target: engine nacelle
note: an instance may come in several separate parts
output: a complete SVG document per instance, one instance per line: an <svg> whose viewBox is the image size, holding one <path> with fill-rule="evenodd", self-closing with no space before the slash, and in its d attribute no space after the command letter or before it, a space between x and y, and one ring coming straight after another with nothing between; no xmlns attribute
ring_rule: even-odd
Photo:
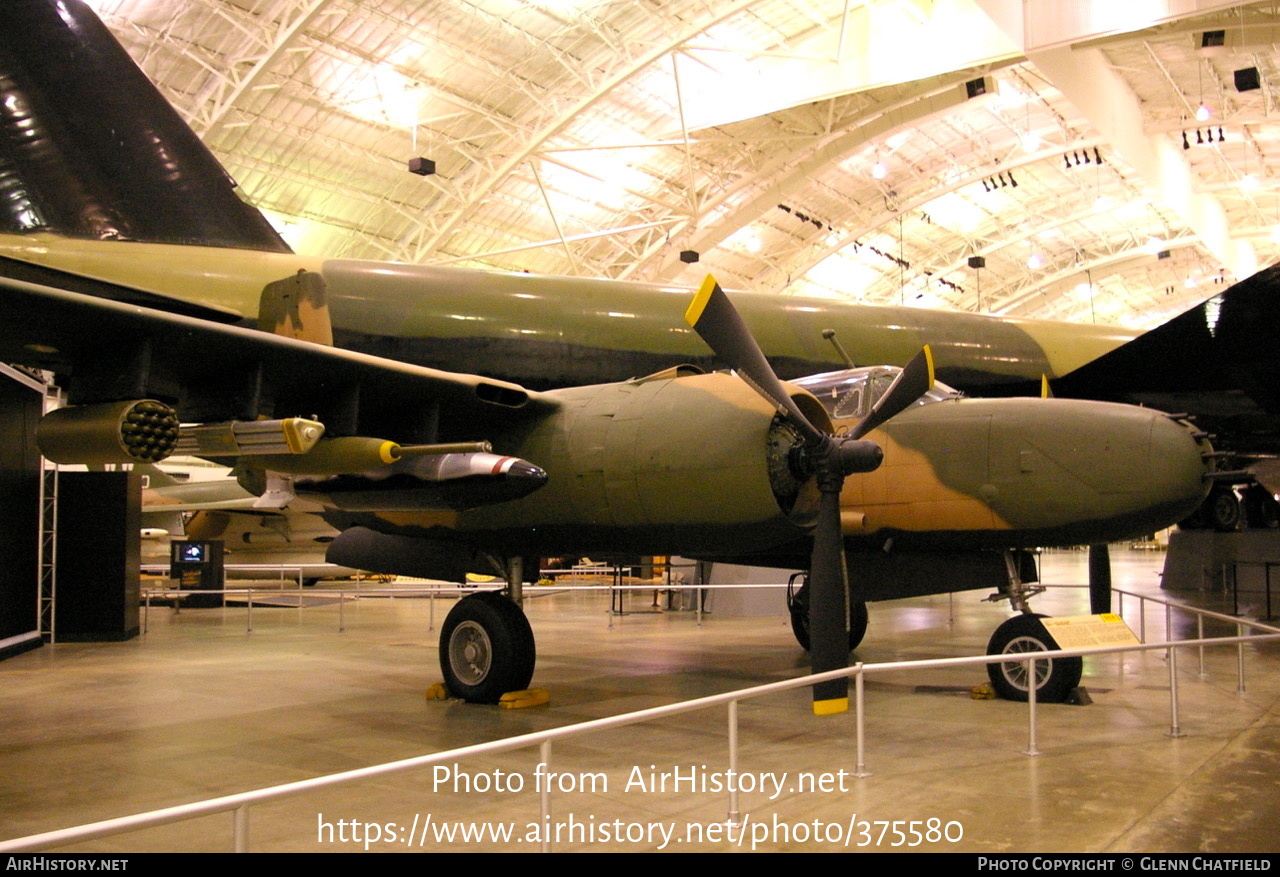
<svg viewBox="0 0 1280 877"><path fill-rule="evenodd" d="M36 440L42 454L54 463L95 465L129 463L153 463L163 460L173 452L179 433L179 421L175 411L163 403L152 400L130 400L119 402L66 407L54 410L42 418L36 429Z"/></svg>
<svg viewBox="0 0 1280 877"><path fill-rule="evenodd" d="M381 534L362 527L353 527L343 531L329 546L326 553L327 562L369 572L419 576L457 582L463 581L468 572L492 571L484 559L463 545L441 540Z"/></svg>
<svg viewBox="0 0 1280 877"><path fill-rule="evenodd" d="M625 383L552 391L561 408L554 416L545 418L518 444L497 448L535 462L549 474L546 486L521 500L467 512L459 523L460 530L537 533L530 540L530 553L572 546L630 551L662 546L692 552L723 544L726 532L740 534L745 543L764 544L796 539L804 532L795 522L792 496L783 503L771 477L770 446L775 413L743 380L728 373L669 378L664 376ZM778 440L781 462L800 437L789 435ZM794 493L805 494L798 483L787 485ZM804 496L793 504L808 506Z"/></svg>

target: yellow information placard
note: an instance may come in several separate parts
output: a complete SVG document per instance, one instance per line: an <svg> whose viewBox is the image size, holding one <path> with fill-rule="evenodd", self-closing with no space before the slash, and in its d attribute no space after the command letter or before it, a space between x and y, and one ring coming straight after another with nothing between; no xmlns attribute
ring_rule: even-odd
<svg viewBox="0 0 1280 877"><path fill-rule="evenodd" d="M1139 644L1139 640L1121 617L1111 613L1106 614L1041 618L1042 623L1061 649L1087 649Z"/></svg>

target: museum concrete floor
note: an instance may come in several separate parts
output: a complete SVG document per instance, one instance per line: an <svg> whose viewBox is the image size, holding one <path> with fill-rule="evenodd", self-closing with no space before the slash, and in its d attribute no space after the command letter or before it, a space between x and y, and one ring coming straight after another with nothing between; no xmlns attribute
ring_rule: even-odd
<svg viewBox="0 0 1280 877"><path fill-rule="evenodd" d="M555 794L552 819L563 826L555 850L647 850L663 846L657 831L673 830L667 850L838 850L852 824L851 849L871 839L874 848L989 852L1280 851L1280 644L1245 647L1246 691L1238 694L1234 647L1208 653L1202 680L1194 649L1179 654L1179 737L1171 738L1168 663L1159 651L1085 660L1090 706L1044 705L1037 715L1038 756L1028 757L1027 706L970 696L986 678L982 668L893 672L867 681L866 766L872 776L857 778L854 717L813 718L803 689L742 704L740 772L786 774L782 788L742 794L747 829L740 843L696 833L723 830L729 798L723 793L651 788L650 779L674 770L711 779L727 770L724 707L555 744L552 765L576 784L597 773L597 789ZM345 604L340 634L337 604L253 610L253 633L246 632L244 608L150 612L147 636L120 644L58 644L0 662L4 730L0 750L0 838L10 838L530 732L800 675L807 666L783 615L750 618L649 611L649 595L632 594L633 614L611 620L602 592L534 592L526 602L540 649L535 684L550 689L550 705L515 711L424 699L423 690L438 678L435 632L449 604L419 598L367 599ZM250 849L256 851L364 851L368 823L399 825L515 827L510 842L426 840L422 850L536 850L525 829L538 821L537 748L462 762L448 777L475 781L519 775L525 790L481 793L434 787L431 768L325 790L253 808ZM874 662L979 654L1006 609L971 593L872 605L870 632L856 657ZM222 851L230 849L231 815L223 814L63 848L65 852ZM1160 552L1113 552L1116 586L1159 595ZM1051 584L1081 583L1085 575L1084 553L1046 555L1043 576ZM1035 599L1036 610L1058 615L1088 612L1085 592L1064 587ZM1170 594L1177 601L1222 608L1220 592ZM827 776L827 790L798 788L799 772ZM1148 638L1161 639L1164 611L1148 609ZM1261 594L1246 594L1242 610L1257 613ZM1123 614L1138 629L1137 601L1129 599ZM375 842L369 850L406 850L404 843ZM874 823L899 821L902 838Z"/></svg>

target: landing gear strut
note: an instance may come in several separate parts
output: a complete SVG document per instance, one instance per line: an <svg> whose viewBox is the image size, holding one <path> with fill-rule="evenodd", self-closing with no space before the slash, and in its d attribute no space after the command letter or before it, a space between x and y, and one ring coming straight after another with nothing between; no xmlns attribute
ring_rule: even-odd
<svg viewBox="0 0 1280 877"><path fill-rule="evenodd" d="M1079 684L1083 669L1082 659L1077 657L1036 660L1033 665L1021 662L992 663L987 665L989 679L993 688L1003 699L1026 702L1033 684L1038 702L1064 702ZM1024 583L1018 559L1013 552L1005 552L1009 580L991 600L1009 599L1012 608L1022 613L1007 620L996 629L988 643L987 654L1022 655L1031 652L1047 652L1057 650L1058 646L1039 619L1046 617L1031 612L1027 602L1028 598L1043 591L1044 587L1032 587Z"/></svg>

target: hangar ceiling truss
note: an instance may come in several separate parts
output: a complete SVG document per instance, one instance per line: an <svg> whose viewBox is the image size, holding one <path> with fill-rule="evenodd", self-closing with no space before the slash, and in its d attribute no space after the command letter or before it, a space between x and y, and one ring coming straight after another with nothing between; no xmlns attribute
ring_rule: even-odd
<svg viewBox="0 0 1280 877"><path fill-rule="evenodd" d="M93 3L141 65L299 251L321 254L696 285L708 269L738 287L1022 316L1153 326L1251 268L1280 257L1276 86L1280 14L1275 3L1163 2L1135 5L1057 0L1010 5L984 0L466 0L198 0L178 5L151 0L97 0ZM434 159L438 172L422 178L405 170L414 155ZM970 97L965 84L980 78L990 91ZM688 248L701 253L696 266L679 259Z"/></svg>

